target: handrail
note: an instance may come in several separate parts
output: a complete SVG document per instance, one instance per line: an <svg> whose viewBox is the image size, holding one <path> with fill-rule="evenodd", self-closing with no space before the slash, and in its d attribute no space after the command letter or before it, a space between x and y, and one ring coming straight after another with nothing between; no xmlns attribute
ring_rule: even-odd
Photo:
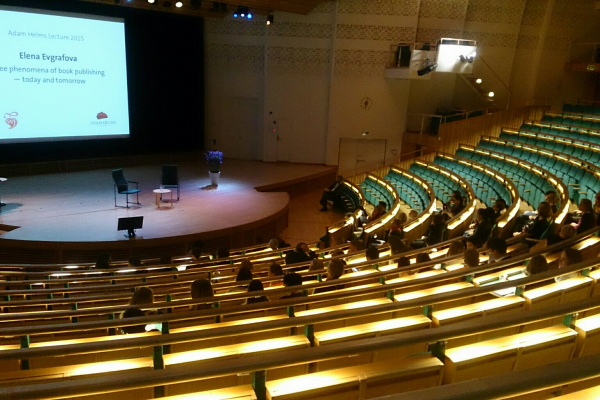
<svg viewBox="0 0 600 400"><path fill-rule="evenodd" d="M28 385L15 388L0 388L0 397L8 399L45 399L90 394L97 394L171 384L225 375L265 370L286 365L307 363L324 359L380 350L391 347L397 347L426 342L436 342L505 328L517 326L600 307L600 297L593 297L580 302L574 302L493 318L486 318L444 326L433 329L384 336L304 349L286 350L273 354L249 355L241 359L207 362L202 368L194 369L185 367L140 372L136 371L124 374L57 382ZM495 285L499 288L512 282Z"/></svg>
<svg viewBox="0 0 600 400"><path fill-rule="evenodd" d="M415 399L424 400L489 400L523 395L591 379L600 376L600 359L596 353L588 356L575 358L539 367L528 369L526 373L522 371L515 371L451 384L375 398L370 400L411 400Z"/></svg>
<svg viewBox="0 0 600 400"><path fill-rule="evenodd" d="M58 333L85 330L104 329L158 322L175 321L246 312L250 309L245 306L236 306L222 309L215 309L177 314L168 314L131 318L120 320L96 321L23 327L0 328L0 337L12 337L27 334L34 334L50 332ZM411 281L400 282L373 287L358 289L346 294L351 297L399 289L403 289L451 280L473 275L477 273L484 273L522 262L537 254L549 254L577 243L598 231L600 227L595 227L581 234L533 253L524 254L499 263L486 264L474 268L460 269L440 275ZM313 302L315 298L301 297L274 301L259 305L255 304L251 309L255 311L307 304ZM378 279L387 275L395 275L401 271L419 270L434 266L442 260L434 260L421 264L398 268L392 271L379 272L351 280ZM540 282L549 279L543 273L525 279L540 278L531 282L518 280L507 282L512 284L505 287L521 286L520 281L526 284ZM214 302L214 297L201 299L181 301L179 305L184 306ZM277 292L288 292L295 288L279 288L271 291L253 292L253 296L268 295ZM320 302L339 298L341 294L334 292L319 295ZM142 308L155 309L173 307L173 303L166 302L162 304L153 304ZM313 288L337 284L341 281L334 281L309 285ZM571 268L549 271L561 275L569 273ZM445 261L454 260L463 256L446 257ZM496 290L501 287L496 284L487 292ZM117 306L124 311L129 306ZM600 262L596 258L586 262ZM348 279L342 282L352 282ZM239 296L244 294L234 294Z"/></svg>

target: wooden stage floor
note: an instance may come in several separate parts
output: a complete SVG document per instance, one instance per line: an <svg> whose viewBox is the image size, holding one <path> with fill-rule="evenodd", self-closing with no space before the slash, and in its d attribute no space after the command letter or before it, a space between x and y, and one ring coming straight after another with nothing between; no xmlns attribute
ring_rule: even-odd
<svg viewBox="0 0 600 400"><path fill-rule="evenodd" d="M256 161L227 160L223 163L220 184L216 190L206 190L209 183L207 166L202 159L197 162L179 163L179 171L181 199L177 202L175 189L173 208L165 201L159 210L155 204L155 195L151 190L159 188L161 165L130 167L124 169L125 178L140 182L140 206L133 205L128 209L114 207L113 183L110 169L12 178L0 185L0 197L7 204L0 212L0 224L20 227L0 235L0 240L5 239L52 242L76 242L127 241L123 233L116 230L118 218L144 215L144 228L138 231L138 240L172 237L220 230L242 226L267 218L288 207L290 197L284 192L258 192L255 187L296 179L330 170L331 167L319 165L265 163ZM117 204L124 204L126 196L117 194ZM169 200L168 193L162 200Z"/></svg>

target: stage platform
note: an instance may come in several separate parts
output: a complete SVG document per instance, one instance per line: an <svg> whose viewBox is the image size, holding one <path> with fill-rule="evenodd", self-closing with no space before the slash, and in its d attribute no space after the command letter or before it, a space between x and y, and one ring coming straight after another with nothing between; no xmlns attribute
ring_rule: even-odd
<svg viewBox="0 0 600 400"><path fill-rule="evenodd" d="M125 177L131 181L139 181L141 206L133 205L128 209L114 207L113 183L110 169L56 174L15 177L0 185L1 201L7 204L0 212L0 223L4 229L0 237L0 255L3 262L39 263L92 261L100 251L110 251L114 259L127 259L132 253L145 257L158 257L163 254L179 255L186 253L196 240L203 240L206 251L212 251L221 246L236 248L250 246L258 240L265 242L286 228L290 195L326 185L334 179L336 168L319 165L314 165L233 160L224 160L219 187L210 187L206 163L201 159L196 162L179 162L180 200L176 199L176 189L172 189L174 200L171 208L169 194L164 196L160 209L156 205L153 190L159 188L161 164L129 167L124 168ZM144 216L144 228L137 231L138 237L130 240L117 230L118 217ZM117 194L117 204L125 205L125 196Z"/></svg>

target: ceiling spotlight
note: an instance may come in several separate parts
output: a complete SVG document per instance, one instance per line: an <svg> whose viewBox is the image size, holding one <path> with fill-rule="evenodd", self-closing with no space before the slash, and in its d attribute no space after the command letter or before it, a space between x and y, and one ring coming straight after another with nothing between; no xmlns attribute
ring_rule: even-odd
<svg viewBox="0 0 600 400"><path fill-rule="evenodd" d="M181 8L183 5L184 4L180 1L179 1L175 3L175 5L177 8Z"/></svg>
<svg viewBox="0 0 600 400"><path fill-rule="evenodd" d="M147 3L154 4L155 2L155 0L146 0L149 2Z"/></svg>
<svg viewBox="0 0 600 400"><path fill-rule="evenodd" d="M274 16L273 14L269 14L267 17L267 21L266 23L267 25L271 25L274 21Z"/></svg>
<svg viewBox="0 0 600 400"><path fill-rule="evenodd" d="M475 82L478 84L481 84L482 83L482 79L481 78L477 78Z"/></svg>
<svg viewBox="0 0 600 400"><path fill-rule="evenodd" d="M491 90L488 94L489 97L491 98L495 96L495 93L492 91Z"/></svg>
<svg viewBox="0 0 600 400"><path fill-rule="evenodd" d="M247 19L252 19L253 18L253 14L249 12L247 15Z"/></svg>
<svg viewBox="0 0 600 400"><path fill-rule="evenodd" d="M427 65L423 68L417 71L418 76L422 76L430 73L436 69L438 65L437 63L432 63L428 65Z"/></svg>

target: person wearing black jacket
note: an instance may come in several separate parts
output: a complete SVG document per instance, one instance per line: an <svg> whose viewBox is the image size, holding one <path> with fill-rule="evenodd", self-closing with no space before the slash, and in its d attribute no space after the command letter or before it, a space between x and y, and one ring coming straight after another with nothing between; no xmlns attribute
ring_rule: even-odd
<svg viewBox="0 0 600 400"><path fill-rule="evenodd" d="M331 185L327 189L323 191L320 201L322 207L319 211L327 211L327 201L330 200L334 201L337 195L341 193L343 187L343 183L344 179L341 175L338 175L335 182Z"/></svg>

